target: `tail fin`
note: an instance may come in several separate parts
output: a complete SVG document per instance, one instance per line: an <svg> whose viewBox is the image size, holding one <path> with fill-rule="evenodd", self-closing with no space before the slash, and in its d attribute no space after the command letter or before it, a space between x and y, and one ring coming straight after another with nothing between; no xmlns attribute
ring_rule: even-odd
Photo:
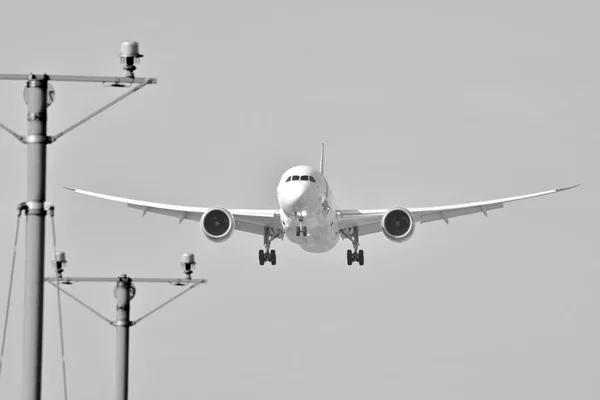
<svg viewBox="0 0 600 400"><path fill-rule="evenodd" d="M320 172L323 176L324 172L324 143L322 143L321 150L321 155L320 168Z"/></svg>

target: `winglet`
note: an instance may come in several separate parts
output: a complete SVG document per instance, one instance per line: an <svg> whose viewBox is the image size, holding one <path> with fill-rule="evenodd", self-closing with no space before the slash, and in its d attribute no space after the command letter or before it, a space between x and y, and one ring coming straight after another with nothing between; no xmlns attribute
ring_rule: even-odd
<svg viewBox="0 0 600 400"><path fill-rule="evenodd" d="M324 143L322 143L321 150L321 155L320 168L320 172L323 176L324 172Z"/></svg>
<svg viewBox="0 0 600 400"><path fill-rule="evenodd" d="M583 184L580 184L582 183L571 186L562 188L555 189L556 192L559 192L569 190L577 187Z"/></svg>

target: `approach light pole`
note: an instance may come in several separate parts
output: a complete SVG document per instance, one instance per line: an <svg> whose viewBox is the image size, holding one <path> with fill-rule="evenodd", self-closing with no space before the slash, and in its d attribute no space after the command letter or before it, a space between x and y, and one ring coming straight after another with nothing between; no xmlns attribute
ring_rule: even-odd
<svg viewBox="0 0 600 400"><path fill-rule="evenodd" d="M62 273L66 262L65 253L56 251L55 255L54 264L56 272L56 278L45 278L45 281L56 287L59 291L70 297L112 325L116 327L116 335L115 400L127 400L129 383L129 347L130 339L129 334L130 328L170 303L201 284L207 283L207 279L191 279L195 266L195 257L193 253L183 253L180 264L185 278L132 278L124 274L116 278L116 285L113 292L116 302L116 321L111 321L70 293L59 286L82 282L89 282L93 283L104 282L115 282L115 278L95 277L63 277ZM136 320L130 320L130 304L136 293L136 288L132 282L143 283L167 283L177 286L187 286L187 288Z"/></svg>
<svg viewBox="0 0 600 400"><path fill-rule="evenodd" d="M116 326L116 373L115 400L126 400L128 396L129 355L129 328L131 324L130 315L130 302L135 295L136 289L132 282L132 279L126 275L122 275L117 278L114 294L117 302L115 328Z"/></svg>
<svg viewBox="0 0 600 400"><path fill-rule="evenodd" d="M148 84L157 84L156 78L135 78L133 73L140 58L138 42L130 41L121 44L120 58L126 72L126 77L79 76L36 74L0 74L0 80L17 80L26 82L24 96L27 107L28 132L26 136L22 136L0 123L0 127L27 146L27 200L24 207L27 218L26 227L25 302L24 307L22 400L37 400L41 399L43 338L45 221L46 181L46 147L64 135ZM112 87L123 87L138 84L125 93L88 116L53 136L47 136L47 109L52 103L55 93L49 81L70 82L91 82L107 84Z"/></svg>

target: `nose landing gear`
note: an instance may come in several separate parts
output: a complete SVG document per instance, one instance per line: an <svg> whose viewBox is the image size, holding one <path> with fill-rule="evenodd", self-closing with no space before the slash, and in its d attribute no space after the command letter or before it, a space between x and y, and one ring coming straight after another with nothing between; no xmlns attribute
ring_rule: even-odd
<svg viewBox="0 0 600 400"><path fill-rule="evenodd" d="M305 225L302 229L300 227L296 227L296 236L300 236L300 235L302 231L302 234L305 238L307 235L307 229Z"/></svg>
<svg viewBox="0 0 600 400"><path fill-rule="evenodd" d="M305 238L307 235L307 229L304 225L303 227L304 216L298 213L295 213L296 217L298 220L300 224L300 225L296 227L296 236L300 237L300 232Z"/></svg>
<svg viewBox="0 0 600 400"><path fill-rule="evenodd" d="M364 265L364 250L358 250L359 244L359 236L358 227L352 228L340 231L343 236L351 241L353 245L354 251L350 250L347 250L347 263L350 267L355 261L359 263L360 266ZM352 231L349 233L348 231Z"/></svg>

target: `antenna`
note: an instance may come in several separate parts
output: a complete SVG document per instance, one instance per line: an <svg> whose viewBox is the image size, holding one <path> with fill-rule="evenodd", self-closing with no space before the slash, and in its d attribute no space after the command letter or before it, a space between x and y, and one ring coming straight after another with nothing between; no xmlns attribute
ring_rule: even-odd
<svg viewBox="0 0 600 400"><path fill-rule="evenodd" d="M324 172L324 143L322 143L321 148L321 155L320 168L320 172L323 176Z"/></svg>

